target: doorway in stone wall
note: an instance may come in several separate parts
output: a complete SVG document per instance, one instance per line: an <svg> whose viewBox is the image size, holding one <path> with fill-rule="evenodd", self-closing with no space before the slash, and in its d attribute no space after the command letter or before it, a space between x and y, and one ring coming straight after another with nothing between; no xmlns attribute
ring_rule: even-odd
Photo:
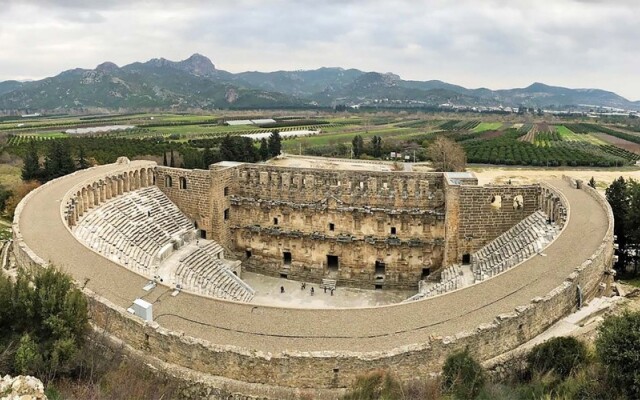
<svg viewBox="0 0 640 400"><path fill-rule="evenodd" d="M291 252L286 251L284 252L283 253L283 265L286 267L290 266L292 261L292 257Z"/></svg>
<svg viewBox="0 0 640 400"><path fill-rule="evenodd" d="M380 261L376 261L375 264L375 275L377 280L380 275L383 279L384 277L386 268L386 264L384 262Z"/></svg>
<svg viewBox="0 0 640 400"><path fill-rule="evenodd" d="M330 274L335 274L338 272L339 268L339 257L334 255L327 255L327 269Z"/></svg>
<svg viewBox="0 0 640 400"><path fill-rule="evenodd" d="M462 259L462 263L463 265L467 265L471 263L471 258L470 254L466 253L468 254L463 254Z"/></svg>

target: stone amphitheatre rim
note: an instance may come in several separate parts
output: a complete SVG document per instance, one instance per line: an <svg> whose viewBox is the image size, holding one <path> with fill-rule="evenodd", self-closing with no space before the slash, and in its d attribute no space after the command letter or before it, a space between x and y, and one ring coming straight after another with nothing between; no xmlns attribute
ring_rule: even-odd
<svg viewBox="0 0 640 400"><path fill-rule="evenodd" d="M517 304L515 311L492 314L497 308L493 307L464 323L467 314L455 316L456 322L441 321L449 327L435 331L448 333L433 337L433 329L424 326L414 334L415 325L439 318L430 317L415 323L402 320L393 321L395 328L383 327L370 328L370 334L385 333L387 344L383 345L381 340L370 340L360 336L365 329L350 327L343 332L344 336L332 338L327 342L306 346L294 343L284 346L276 339L247 344L248 337L254 334L275 335L279 329L264 329L258 324L249 326L257 332L238 333L235 344L223 338L214 339L197 331L176 329L172 321L147 323L127 314L118 300L102 290L94 291L89 287L83 289L94 305L95 320L98 325L109 315L116 316L122 329L114 334L136 348L143 349L151 345L154 355L163 360L211 374L254 383L272 381L284 387L342 387L360 371L393 365L404 380L418 373L430 370L442 362L442 354L468 344L485 359L511 348L549 324L552 320L575 306L575 285L583 285L588 296L594 295L610 267L612 248L612 211L600 195L586 187L580 197L572 193L571 199L590 197L603 214L603 236L600 244L590 248L581 265L567 264L544 285L553 289L537 293L535 298ZM296 311L290 314L306 318L309 311L327 312L340 320L354 318L359 320L377 310L384 312L374 320L390 315L386 310L394 306L393 315L405 317L412 311L428 311L428 301L373 307L318 309L306 309L259 305L260 309ZM20 228L20 218L25 205L48 185L55 185L56 179L33 191L18 206L13 224L14 236L14 252L25 265L48 265L23 238ZM199 364L183 354L192 355L199 360L206 355L212 360L240 365L250 359L274 372L268 377L244 376L242 371L220 372L214 361ZM237 309L241 317L254 304L190 295L230 306L216 308L222 310ZM573 206L563 194L567 189L564 185L553 190L564 197L568 216L572 216ZM300 340L310 342L323 338L324 330L300 337ZM63 219L62 204L58 203L55 211L56 219ZM337 374L330 369L338 367L340 379L335 382L330 378ZM562 237L570 224L568 219L556 240ZM395 329L412 329L412 334L398 334ZM301 326L294 326L290 333L305 333ZM562 265L547 258L551 270ZM344 347L356 341L362 342L349 351ZM137 273L105 258L110 263L142 277ZM37 204L53 203L53 198L43 202L42 197ZM527 325L524 331L515 334L523 323ZM309 376L304 375L307 368L314 373ZM445 293L458 295L454 298L460 298L459 291ZM442 299L441 295L424 300ZM118 169L113 166L109 173L113 173ZM71 188L60 197L70 194ZM197 348L200 353L190 353ZM28 234L34 238L32 229ZM146 345L142 333L147 337ZM171 345L163 346L163 341Z"/></svg>
<svg viewBox="0 0 640 400"><path fill-rule="evenodd" d="M115 170L103 173L99 176L89 178L84 181L78 183L69 189L60 202L60 217L64 226L73 238L88 250L110 261L117 266L144 278L149 278L136 271L114 262L90 247L83 241L79 240L73 232L71 228L65 221L64 217L65 213L64 209L70 196L77 191L90 185L94 182L99 181L119 171ZM286 310L291 309L340 310L379 309L383 308L400 307L405 306L407 303L399 302L388 304L367 306L345 307L305 307L285 306L262 303L254 305L261 307ZM513 266L480 282L475 283L443 293L415 300L417 302L427 301L433 298L448 295L454 292L465 290L475 285L480 285L494 278L506 273L511 272L516 273L518 267L526 263L529 259L538 255L537 254L524 259ZM571 207L564 194L549 182L540 182L540 186L546 186L562 199L566 210L565 221L557 235L538 252L541 253L544 249L552 244L564 232L568 225L571 215ZM247 303L231 299L227 299L204 295L187 289L180 290L192 295L215 301L226 302L246 306ZM156 162L139 160L137 163L141 164L138 168L144 168L146 163L146 169L154 169L158 166ZM162 282L156 282L157 285L164 287L168 289L172 289L171 285L168 285ZM122 171L128 170L129 164L124 164Z"/></svg>

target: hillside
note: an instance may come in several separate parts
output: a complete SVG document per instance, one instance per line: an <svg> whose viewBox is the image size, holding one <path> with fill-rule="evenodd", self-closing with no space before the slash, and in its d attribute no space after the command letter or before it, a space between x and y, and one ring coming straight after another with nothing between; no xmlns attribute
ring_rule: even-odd
<svg viewBox="0 0 640 400"><path fill-rule="evenodd" d="M159 58L120 67L110 62L105 62L92 69L72 69L42 80L27 82L10 81L0 82L0 110L24 110L37 111L82 110L97 108L114 110L165 109L172 110L234 108L280 108L322 106L331 106L336 104L359 105L378 104L402 107L437 106L444 103L469 106L496 106L558 108L577 106L620 108L630 110L640 110L640 101L632 102L614 93L597 89L571 89L535 83L528 87L504 90L472 89L436 80L422 81L404 80L392 73L365 72L356 69L326 68L304 71L246 72L234 74L217 68L209 58L199 54L195 54L185 60L175 61Z"/></svg>

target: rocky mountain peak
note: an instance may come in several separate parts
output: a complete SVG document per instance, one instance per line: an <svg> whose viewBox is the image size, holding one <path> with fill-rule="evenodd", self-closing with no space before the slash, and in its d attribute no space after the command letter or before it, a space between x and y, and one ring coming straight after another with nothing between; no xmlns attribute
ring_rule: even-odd
<svg viewBox="0 0 640 400"><path fill-rule="evenodd" d="M177 63L182 69L195 75L203 76L207 76L212 74L216 72L215 66L209 58L200 54L196 53L191 56L185 60L181 61Z"/></svg>
<svg viewBox="0 0 640 400"><path fill-rule="evenodd" d="M95 68L97 72L98 71L106 73L110 73L119 70L119 68L115 63L107 61L100 64Z"/></svg>

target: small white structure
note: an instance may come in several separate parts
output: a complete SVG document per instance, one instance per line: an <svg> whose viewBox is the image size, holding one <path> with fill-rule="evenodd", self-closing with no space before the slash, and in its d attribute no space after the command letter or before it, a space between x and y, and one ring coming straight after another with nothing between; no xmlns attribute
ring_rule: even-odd
<svg viewBox="0 0 640 400"><path fill-rule="evenodd" d="M133 314L147 321L153 321L152 310L152 304L142 299L136 299L133 304L132 308Z"/></svg>

